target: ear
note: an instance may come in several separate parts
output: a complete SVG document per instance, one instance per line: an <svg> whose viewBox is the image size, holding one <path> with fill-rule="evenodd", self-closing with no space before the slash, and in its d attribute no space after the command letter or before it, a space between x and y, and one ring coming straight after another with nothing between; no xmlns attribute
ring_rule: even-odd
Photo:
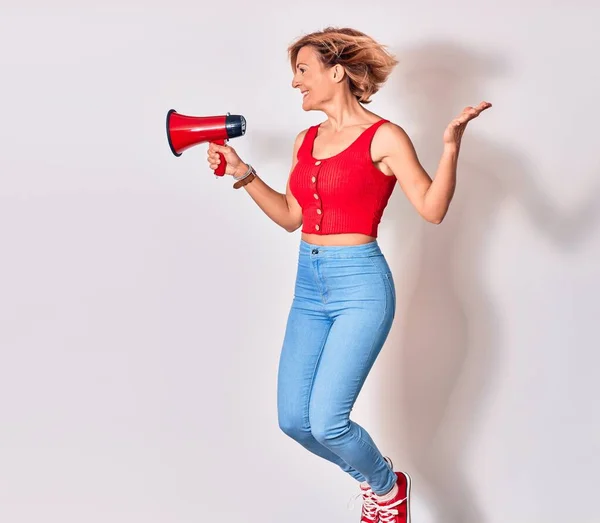
<svg viewBox="0 0 600 523"><path fill-rule="evenodd" d="M335 64L331 69L332 79L336 82L340 83L339 82L343 80L345 76L345 69L339 64Z"/></svg>

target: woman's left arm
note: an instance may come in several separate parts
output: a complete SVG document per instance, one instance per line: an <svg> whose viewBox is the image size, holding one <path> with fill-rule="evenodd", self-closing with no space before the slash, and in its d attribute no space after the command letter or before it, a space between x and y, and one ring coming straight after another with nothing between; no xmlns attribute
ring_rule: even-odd
<svg viewBox="0 0 600 523"><path fill-rule="evenodd" d="M482 102L476 107L466 107L461 114L448 125L443 136L443 152L434 179L429 176L420 163L411 140L402 128L394 124L381 126L385 129L378 141L379 156L384 164L391 169L409 200L414 206L422 217L429 222L437 224L441 223L447 212L455 190L458 158L462 136L468 122L476 117L483 111L492 106L489 102Z"/></svg>

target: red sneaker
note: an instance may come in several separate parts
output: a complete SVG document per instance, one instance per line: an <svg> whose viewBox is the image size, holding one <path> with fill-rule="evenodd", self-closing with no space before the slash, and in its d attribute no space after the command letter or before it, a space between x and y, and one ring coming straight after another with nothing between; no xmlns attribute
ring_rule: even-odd
<svg viewBox="0 0 600 523"><path fill-rule="evenodd" d="M363 500L362 509L360 523L378 523L378 516L379 506L376 500L375 495L372 490L369 486L363 487L361 484L362 502Z"/></svg>
<svg viewBox="0 0 600 523"><path fill-rule="evenodd" d="M360 487L360 494L354 496L354 500L357 497L362 496L362 510L360 523L379 523L379 506L375 495L370 486L361 484ZM390 466L393 470L393 463L389 457L384 457L384 459Z"/></svg>
<svg viewBox="0 0 600 523"><path fill-rule="evenodd" d="M379 518L379 523L410 523L410 488L411 480L409 475L403 472L396 472L397 477L398 493L394 498L388 501L379 501L376 497L376 502L378 506Z"/></svg>

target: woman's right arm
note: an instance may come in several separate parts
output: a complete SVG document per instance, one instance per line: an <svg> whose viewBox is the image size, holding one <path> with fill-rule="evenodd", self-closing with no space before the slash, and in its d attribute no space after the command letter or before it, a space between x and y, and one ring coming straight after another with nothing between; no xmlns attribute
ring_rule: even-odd
<svg viewBox="0 0 600 523"><path fill-rule="evenodd" d="M278 193L268 185L257 175L253 181L243 187L267 216L288 232L292 232L298 229L302 224L302 209L291 192L289 184L291 174L297 163L297 153L306 133L304 129L296 138L294 145L292 163L286 186L286 194ZM217 151L223 153L228 164L226 174L234 174L239 176L247 171L248 165L241 161L231 146L216 146L211 142L208 153L210 166L214 170L219 163Z"/></svg>

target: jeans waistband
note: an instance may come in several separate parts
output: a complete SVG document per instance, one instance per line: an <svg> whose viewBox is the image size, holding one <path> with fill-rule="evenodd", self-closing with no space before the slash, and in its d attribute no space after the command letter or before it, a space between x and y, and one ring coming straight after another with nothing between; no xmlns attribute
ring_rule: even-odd
<svg viewBox="0 0 600 523"><path fill-rule="evenodd" d="M306 255L314 257L341 258L367 257L375 255L381 254L381 250L377 240L365 244L341 246L325 246L309 243L301 239L299 249L300 255Z"/></svg>

